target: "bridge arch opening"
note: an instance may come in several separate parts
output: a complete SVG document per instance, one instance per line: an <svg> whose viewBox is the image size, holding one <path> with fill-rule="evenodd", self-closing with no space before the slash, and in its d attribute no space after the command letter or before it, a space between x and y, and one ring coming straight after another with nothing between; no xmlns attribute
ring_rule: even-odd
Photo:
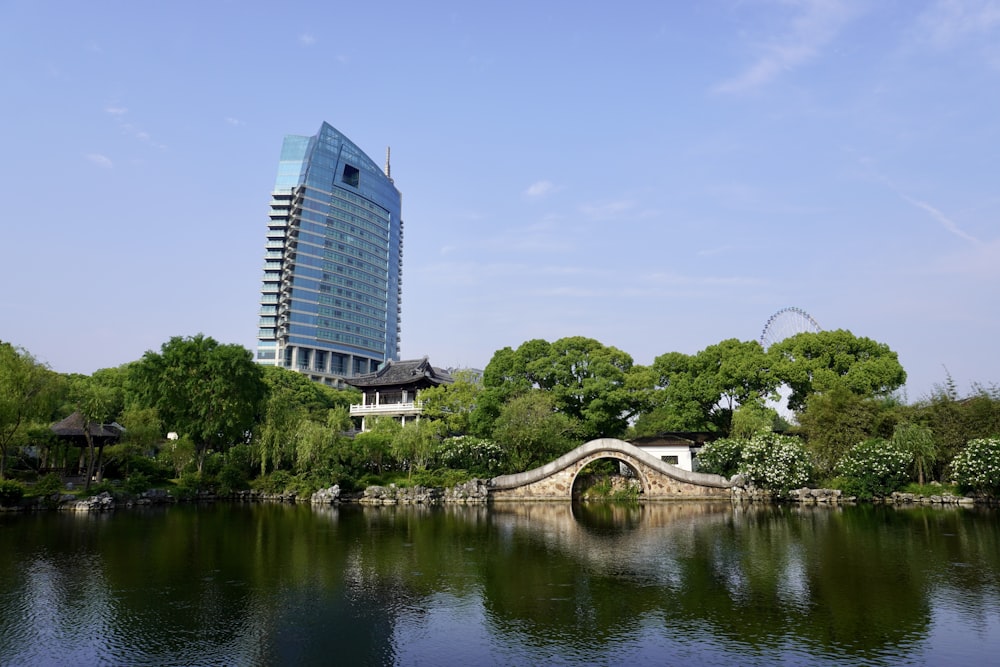
<svg viewBox="0 0 1000 667"><path fill-rule="evenodd" d="M648 483L643 473L635 464L624 457L610 452L601 452L588 457L580 462L578 469L574 476L571 488L571 499L576 500L631 500L640 498L648 490Z"/></svg>

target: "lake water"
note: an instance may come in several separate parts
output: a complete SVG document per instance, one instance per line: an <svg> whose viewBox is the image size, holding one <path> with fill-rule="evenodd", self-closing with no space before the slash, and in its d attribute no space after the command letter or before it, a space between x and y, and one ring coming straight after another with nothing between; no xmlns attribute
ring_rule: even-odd
<svg viewBox="0 0 1000 667"><path fill-rule="evenodd" d="M989 509L898 509L868 505L841 508L672 503L633 505L540 503L469 507L313 507L281 504L178 506L100 514L44 513L0 516L0 664L5 665L731 665L967 665L1000 664L1000 514Z"/></svg>

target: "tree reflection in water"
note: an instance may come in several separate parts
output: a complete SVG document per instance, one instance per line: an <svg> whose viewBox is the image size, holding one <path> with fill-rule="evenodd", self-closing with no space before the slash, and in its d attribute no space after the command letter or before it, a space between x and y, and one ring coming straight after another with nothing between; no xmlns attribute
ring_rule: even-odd
<svg viewBox="0 0 1000 667"><path fill-rule="evenodd" d="M311 507L280 505L179 507L102 516L53 514L0 517L0 663L252 664L338 662L377 664L463 661L473 663L712 662L889 663L935 659L990 659L1000 648L1000 528L995 511L853 507L734 506L726 503L550 503L499 503L491 507Z"/></svg>

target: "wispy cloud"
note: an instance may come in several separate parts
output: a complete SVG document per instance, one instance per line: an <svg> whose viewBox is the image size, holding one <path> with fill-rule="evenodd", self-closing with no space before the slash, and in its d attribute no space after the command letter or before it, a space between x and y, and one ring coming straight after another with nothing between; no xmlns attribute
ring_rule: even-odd
<svg viewBox="0 0 1000 667"><path fill-rule="evenodd" d="M108 157L99 153L90 153L85 155L86 159L92 163L100 167L109 169L113 167L113 161Z"/></svg>
<svg viewBox="0 0 1000 667"><path fill-rule="evenodd" d="M986 35L1000 28L1000 0L938 0L929 6L919 19L919 24L931 43L940 48L946 48L973 37Z"/></svg>
<svg viewBox="0 0 1000 667"><path fill-rule="evenodd" d="M586 216L595 220L607 220L619 218L624 215L634 213L636 206L636 202L629 199L622 199L609 201L583 204L578 209Z"/></svg>
<svg viewBox="0 0 1000 667"><path fill-rule="evenodd" d="M227 117L224 119L227 124L234 126L240 126L244 125L243 121L237 118L233 117Z"/></svg>
<svg viewBox="0 0 1000 667"><path fill-rule="evenodd" d="M121 130L126 134L144 143L160 149L166 149L165 145L155 141L149 133L133 123L126 120L129 111L127 107L121 106L116 104L112 104L105 107L104 111L115 119Z"/></svg>
<svg viewBox="0 0 1000 667"><path fill-rule="evenodd" d="M845 0L789 0L781 4L791 7L795 13L779 35L768 39L754 49L759 52L751 64L739 75L717 85L714 89L716 93L739 93L755 89L771 82L783 73L800 67L819 56L824 48L835 39L842 29L858 13L852 2Z"/></svg>
<svg viewBox="0 0 1000 667"><path fill-rule="evenodd" d="M552 182L545 180L541 180L530 185L523 193L530 198L539 198L549 193L554 189L554 185Z"/></svg>
<svg viewBox="0 0 1000 667"><path fill-rule="evenodd" d="M981 240L969 234L963 230L951 219L939 210L928 203L900 194L903 199L909 203L923 210L929 214L935 219L949 232L963 239L978 245L982 244Z"/></svg>
<svg viewBox="0 0 1000 667"><path fill-rule="evenodd" d="M307 47L311 46L316 43L316 38L312 34L307 33L300 35L299 40L300 44Z"/></svg>

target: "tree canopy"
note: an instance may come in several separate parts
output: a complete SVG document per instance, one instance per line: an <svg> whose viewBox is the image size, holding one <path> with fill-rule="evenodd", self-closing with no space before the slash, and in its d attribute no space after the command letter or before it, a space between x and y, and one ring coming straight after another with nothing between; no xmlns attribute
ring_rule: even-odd
<svg viewBox="0 0 1000 667"><path fill-rule="evenodd" d="M56 396L58 376L24 349L0 341L0 479L4 479L8 448L33 421L47 419Z"/></svg>
<svg viewBox="0 0 1000 667"><path fill-rule="evenodd" d="M147 406L156 408L165 427L191 439L194 443L200 472L205 451L212 449L222 451L231 444L247 442L266 392L261 367L254 362L251 353L240 345L219 343L212 338L199 334L192 337L173 337L161 346L160 352L147 351L133 367L131 377L135 393Z"/></svg>
<svg viewBox="0 0 1000 667"><path fill-rule="evenodd" d="M886 345L864 337L857 337L847 330L826 331L801 333L773 344L767 351L773 365L773 373L791 389L789 408L796 411L803 410L810 394L826 392L838 387L842 387L860 396L878 397L887 395L902 386L906 380L906 374L898 359L897 354Z"/></svg>
<svg viewBox="0 0 1000 667"><path fill-rule="evenodd" d="M514 350L508 347L496 352L484 372L484 387L477 410L479 419L489 421L498 418L504 404L531 391L540 391L551 395L556 410L578 423L579 436L584 439L618 436L625 432L630 418L638 411L638 397L627 380L634 364L630 355L593 339L579 336L560 339L552 343L539 339L529 340Z"/></svg>
<svg viewBox="0 0 1000 667"><path fill-rule="evenodd" d="M773 396L779 381L770 371L770 365L763 349L756 341L743 342L736 339L727 339L692 355L672 352L659 356L645 373L647 388L647 409L636 422L635 431L637 435L650 435L666 431L718 431L725 434L729 432L733 413L738 406L752 404L763 405L766 398Z"/></svg>

